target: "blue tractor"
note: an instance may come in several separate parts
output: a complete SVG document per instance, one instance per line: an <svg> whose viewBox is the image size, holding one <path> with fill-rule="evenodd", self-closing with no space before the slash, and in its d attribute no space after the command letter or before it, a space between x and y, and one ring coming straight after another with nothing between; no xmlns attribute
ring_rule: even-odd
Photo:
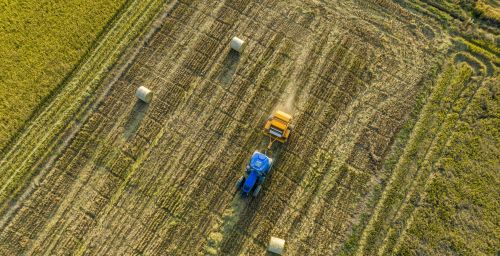
<svg viewBox="0 0 500 256"><path fill-rule="evenodd" d="M270 171L273 163L273 159L262 153L258 151L255 151L252 156L249 163L246 168L246 175L241 177L236 184L236 188L242 190L242 195L247 196L251 193L253 197L257 197L259 193L264 182L266 176Z"/></svg>

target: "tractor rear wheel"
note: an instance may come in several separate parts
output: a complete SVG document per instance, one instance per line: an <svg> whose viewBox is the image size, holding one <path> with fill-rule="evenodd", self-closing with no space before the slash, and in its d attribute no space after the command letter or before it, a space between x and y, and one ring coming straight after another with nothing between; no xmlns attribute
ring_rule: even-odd
<svg viewBox="0 0 500 256"><path fill-rule="evenodd" d="M261 189L262 185L258 185L253 192L252 196L255 197L257 197Z"/></svg>
<svg viewBox="0 0 500 256"><path fill-rule="evenodd" d="M243 176L241 176L236 183L236 189L240 189L242 186L245 180L245 177Z"/></svg>

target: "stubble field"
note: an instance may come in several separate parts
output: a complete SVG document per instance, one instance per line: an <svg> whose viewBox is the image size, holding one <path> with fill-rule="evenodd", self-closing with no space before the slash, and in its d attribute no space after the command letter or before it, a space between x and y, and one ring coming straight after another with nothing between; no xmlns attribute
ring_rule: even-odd
<svg viewBox="0 0 500 256"><path fill-rule="evenodd" d="M495 21L477 19L477 24L468 24L467 11L447 12L445 0L430 5L424 1L239 1L132 1L99 46L53 102L47 106L2 157L2 174L0 186L0 254L155 255L265 255L270 235L286 239L286 255L467 254L495 254L499 248L498 161L499 118L498 89L498 28ZM241 199L233 187L254 150L263 148L267 142L261 131L264 120L278 107L293 113L295 128L289 143L273 148L277 162L257 199ZM134 97L135 90L141 84L155 92L151 104L144 104ZM236 35L247 41L248 45L242 55L229 50L229 40ZM467 30L481 31L471 37Z"/></svg>

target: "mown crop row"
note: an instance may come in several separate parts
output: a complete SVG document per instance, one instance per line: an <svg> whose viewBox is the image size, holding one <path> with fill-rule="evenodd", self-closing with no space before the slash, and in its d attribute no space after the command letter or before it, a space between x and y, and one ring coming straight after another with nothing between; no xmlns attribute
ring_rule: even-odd
<svg viewBox="0 0 500 256"><path fill-rule="evenodd" d="M493 241L498 234L491 232L491 219L482 215L481 224L483 228L476 230L469 230L464 223L473 218L470 212L450 211L452 205L463 205L458 207L476 208L481 207L486 211L492 206L490 198L479 199L489 203L478 205L471 201L474 196L468 196L468 192L459 193L461 186L470 189L470 183L460 178L448 182L441 176L452 171L456 175L464 170L462 166L477 166L467 171L470 179L477 181L482 179L475 175L476 171L486 176L488 171L479 167L467 156L465 161L458 157L453 161L456 171L441 166L450 159L444 157L454 151L453 146L461 147L462 142L459 136L463 133L463 128L475 122L463 115L476 107L470 102L475 102L480 97L494 105L494 101L486 95L478 96L480 92L490 88L498 71L497 59L494 54L497 50L489 44L487 32L483 33L465 34L454 39L454 53L451 54L437 84L433 86L434 92L420 116L413 116L410 120L417 119L419 123L415 127L406 146L404 140L397 139L393 151L383 167L388 170L395 168L390 181L375 209L373 216L364 219L351 236L349 244L344 247L344 252L352 253L357 250L358 254L376 253L380 255L391 253L416 253L439 254L454 252L461 254L493 253L494 249L486 243L477 238L482 235L488 241ZM433 3L431 8L426 4L419 5L411 3L412 8L424 13L429 12L437 14L436 20L442 19L452 23L452 18L443 18L443 13L450 12L449 8L441 8L445 3ZM408 138L412 125L407 125L398 136ZM477 129L490 132L490 123ZM459 233L464 234L473 242L466 243ZM480 149L465 150L469 156ZM491 186L484 183L477 188L481 190ZM453 192L453 199L446 194L444 190ZM484 140L480 133L473 138ZM406 7L410 2L406 1L401 4ZM460 216L468 216L459 222ZM492 164L491 160L486 160L487 164ZM488 107L483 111L491 111ZM451 222L455 223L451 226L447 226ZM451 14L455 19L457 14ZM468 201L463 204L460 200Z"/></svg>
<svg viewBox="0 0 500 256"><path fill-rule="evenodd" d="M400 145L395 148L405 147L404 152L396 165L389 183L382 196L368 225L364 229L363 235L359 239L358 253L365 254L369 252L376 252L381 255L391 253L395 250L410 253L424 252L444 253L446 244L451 242L451 251L471 253L478 248L489 250L480 243L472 244L468 246L462 244L454 237L450 242L436 243L428 247L420 247L417 242L406 236L407 227L412 227L412 233L418 227L414 222L420 225L428 225L423 223L435 222L434 227L442 224L438 221L417 219L416 214L422 212L421 203L427 201L426 197L431 191L441 172L437 172L450 145L452 139L459 130L463 119L463 114L471 108L470 103L484 84L485 76L491 73L476 67L474 59L462 59L466 62L461 62L452 56L448 61L443 70L423 111L418 118L418 122L413 130L407 145ZM418 237L422 238L423 233L419 233ZM456 229L464 230L463 226ZM449 184L441 184L445 187ZM461 56L462 52L456 54Z"/></svg>
<svg viewBox="0 0 500 256"><path fill-rule="evenodd" d="M413 185L412 179L418 181L418 177L425 177L424 180L428 179L428 174L426 175L428 168L419 166L429 159L429 147L432 145L442 145L444 142L435 141L436 137L428 135L433 134L438 135L440 131L450 131L450 127L443 124L443 115L438 115L438 108L443 109L444 114L449 108L442 102L444 95L454 97L453 92L460 91L468 81L471 74L464 66L463 72L461 76L454 76L451 70L445 70L443 77L436 87L436 91L431 97L426 109L424 109L424 113L416 127L417 130L421 127L418 133L421 137L410 139L406 152L401 159L407 159L406 162L400 162L396 168L388 188L384 194L381 202L388 201L377 207L381 209L382 217L377 216L378 211L375 212L375 216L372 220L376 223L377 227L373 227L373 232L370 225L366 228L370 233L380 235L382 231L377 229L384 229L381 219L390 220L394 220L393 214L397 214L393 207L399 208L397 201L402 199L405 202L410 200L405 198L412 189L421 188L423 186ZM365 239L367 246L377 246L377 241L368 235ZM362 248L361 250L373 251L373 248ZM457 77L455 81L451 81L452 77ZM412 144L412 140L419 143ZM365 241L362 239L362 247Z"/></svg>
<svg viewBox="0 0 500 256"><path fill-rule="evenodd" d="M451 135L442 155L435 164L436 173L426 185L419 208L413 213L405 231L395 245L395 250L402 253L410 252L419 250L434 254L439 254L450 251L462 254L494 254L498 247L498 231L495 211L498 207L498 202L495 198L497 185L495 180L493 171L498 163L494 149L498 144L498 140L490 139L498 136L498 130L492 127L498 127L498 114L493 113L498 110L499 103L493 94L495 79L487 78L483 82L457 122L457 128ZM422 245L423 241L429 241L424 248Z"/></svg>

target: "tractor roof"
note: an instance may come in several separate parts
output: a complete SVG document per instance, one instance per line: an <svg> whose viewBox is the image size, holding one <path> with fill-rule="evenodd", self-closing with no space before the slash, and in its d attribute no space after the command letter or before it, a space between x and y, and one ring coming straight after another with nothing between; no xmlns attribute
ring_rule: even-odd
<svg viewBox="0 0 500 256"><path fill-rule="evenodd" d="M265 173L270 168L271 162L269 157L264 154L257 151L252 155L252 157L250 161L250 167L255 170L260 172L264 171Z"/></svg>

